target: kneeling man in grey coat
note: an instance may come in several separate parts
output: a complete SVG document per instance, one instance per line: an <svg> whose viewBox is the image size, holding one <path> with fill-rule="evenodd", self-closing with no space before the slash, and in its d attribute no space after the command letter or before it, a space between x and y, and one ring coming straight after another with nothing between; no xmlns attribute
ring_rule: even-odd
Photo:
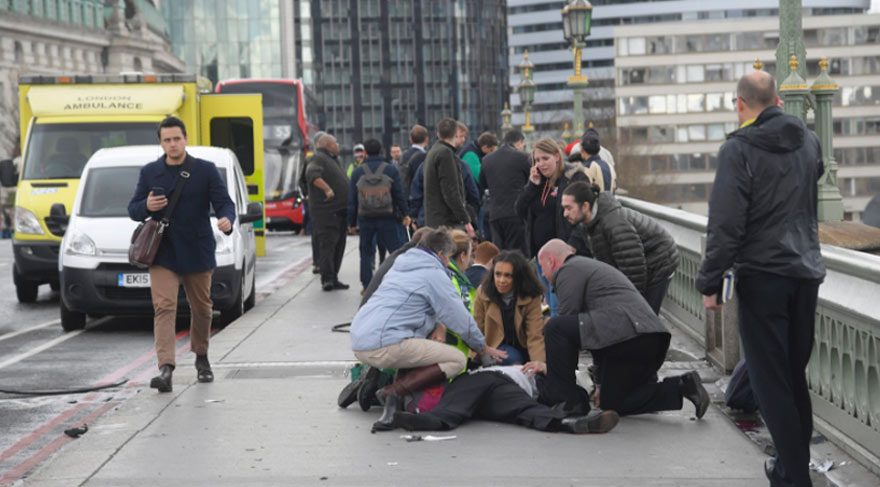
<svg viewBox="0 0 880 487"><path fill-rule="evenodd" d="M554 239L545 244L538 255L542 271L555 288L559 299L559 316L551 319L544 328L547 362L547 378L545 399L552 404L563 404L565 409L583 415L590 409L588 393L576 383L575 373L580 350L590 350L597 370L598 407L604 410L614 410L621 416L682 408L684 397L694 403L698 419L704 415L709 404L708 396L696 371L658 381L657 372L665 360L671 336L661 321L627 277L613 267L593 259L574 255L574 250L560 239Z"/></svg>

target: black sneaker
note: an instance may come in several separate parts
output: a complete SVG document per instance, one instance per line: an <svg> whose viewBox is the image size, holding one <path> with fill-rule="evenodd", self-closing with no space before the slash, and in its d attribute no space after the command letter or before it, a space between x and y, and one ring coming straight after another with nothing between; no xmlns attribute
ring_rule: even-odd
<svg viewBox="0 0 880 487"><path fill-rule="evenodd" d="M680 376L681 384L680 389L683 397L693 403L696 409L696 417L699 419L703 417L707 410L711 402L707 390L703 387L700 375L696 371L692 371Z"/></svg>
<svg viewBox="0 0 880 487"><path fill-rule="evenodd" d="M357 392L357 400L361 409L367 412L376 401L376 391L377 393L380 374L380 369L373 367L369 367L367 371L362 373L360 379L362 380L362 384L360 388Z"/></svg>
<svg viewBox="0 0 880 487"><path fill-rule="evenodd" d="M332 291L334 288L334 283L330 282L325 282L327 283L323 283L322 286L323 291Z"/></svg>
<svg viewBox="0 0 880 487"><path fill-rule="evenodd" d="M337 280L333 284L333 289L340 290L346 290L350 288L350 286Z"/></svg>

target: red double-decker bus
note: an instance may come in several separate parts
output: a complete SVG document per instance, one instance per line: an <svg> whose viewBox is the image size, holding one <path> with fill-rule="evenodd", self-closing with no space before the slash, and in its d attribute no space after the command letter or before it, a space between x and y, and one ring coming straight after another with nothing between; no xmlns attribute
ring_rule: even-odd
<svg viewBox="0 0 880 487"><path fill-rule="evenodd" d="M266 213L268 229L286 229L299 230L303 223L302 197L297 183L310 149L311 138L318 129L316 124L318 120L317 102L299 79L236 79L218 82L215 91L219 93L262 93L264 141Z"/></svg>

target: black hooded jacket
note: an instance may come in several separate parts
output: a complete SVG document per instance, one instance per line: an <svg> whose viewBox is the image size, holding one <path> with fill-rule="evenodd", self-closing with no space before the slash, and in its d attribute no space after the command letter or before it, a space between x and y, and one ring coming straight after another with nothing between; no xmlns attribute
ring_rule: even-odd
<svg viewBox="0 0 880 487"><path fill-rule="evenodd" d="M718 167L709 203L709 215L705 256L696 280L696 286L703 295L711 295L720 291L723 273L733 265L740 276L761 272L795 278L821 280L825 274L818 236L817 200L818 194L817 180L825 173L818 138L799 118L785 113L779 107L771 107L764 110L751 125L732 132L720 150Z"/></svg>

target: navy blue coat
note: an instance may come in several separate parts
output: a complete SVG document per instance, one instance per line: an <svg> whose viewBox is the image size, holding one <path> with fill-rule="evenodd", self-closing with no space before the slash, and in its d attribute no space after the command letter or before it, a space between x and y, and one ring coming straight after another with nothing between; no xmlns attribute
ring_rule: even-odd
<svg viewBox="0 0 880 487"><path fill-rule="evenodd" d="M146 207L146 198L153 187L164 187L169 203L182 167L189 162L191 176L184 186L183 191L171 217L171 224L166 230L153 264L168 268L178 274L183 274L208 271L216 267L215 252L216 244L210 219L210 212L213 205L217 219L225 217L232 223L236 217L235 205L229 196L227 188L216 166L211 162L195 158L187 154L185 164L176 166L165 165L165 155L142 167L134 194L128 207L129 215L133 220L142 221L152 216L160 219L165 211L149 212Z"/></svg>

